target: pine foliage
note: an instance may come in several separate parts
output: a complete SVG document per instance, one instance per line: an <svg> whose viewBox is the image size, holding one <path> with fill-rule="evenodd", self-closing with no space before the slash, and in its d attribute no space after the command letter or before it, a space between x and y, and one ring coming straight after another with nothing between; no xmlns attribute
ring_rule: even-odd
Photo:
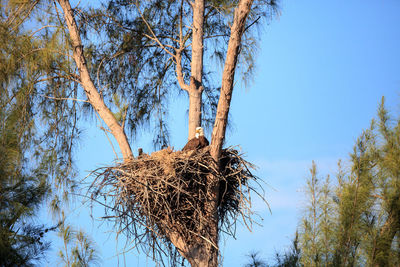
<svg viewBox="0 0 400 267"><path fill-rule="evenodd" d="M2 110L19 109L20 122L24 125L18 125L16 129L20 129L19 138L26 138L24 152L29 160L29 168L40 170L42 175L47 175L48 181L52 180L53 206L55 211L60 209L60 203L68 196L67 192L71 192L76 185L72 179L75 175L72 160L72 148L76 143L80 132L77 127L79 104L75 101L64 101L68 99L78 97L76 85L69 75L71 66L69 57L64 54L66 47L63 31L58 22L51 2L43 1L2 1L1 9L0 36L0 86L2 102L0 107Z"/></svg>
<svg viewBox="0 0 400 267"><path fill-rule="evenodd" d="M357 141L353 151L350 155L350 169L346 172L339 161L336 184L331 183L328 177L321 183L316 171L316 166L313 162L310 177L307 181L306 193L308 197L308 205L300 226L300 247L301 251L299 263L304 266L398 266L400 262L399 244L400 222L400 118L392 119L384 105L384 98L378 110L378 121L373 120L369 129L364 131Z"/></svg>
<svg viewBox="0 0 400 267"><path fill-rule="evenodd" d="M93 77L96 77L96 83L107 103L111 104L117 113L121 110L113 99L115 95L127 100L128 105L124 111L126 115L127 128L134 137L139 127L150 126L154 129L154 143L157 148L169 146L168 122L170 100L175 98L183 92L179 87L176 77L176 61L174 57L181 48L183 77L186 83L190 83L192 53L191 49L192 35L192 8L189 1L154 0L148 1L124 0L112 0L101 6L85 10L79 10L79 23L81 27L88 59L92 68ZM204 57L203 84L204 88L202 114L203 126L209 130L213 125L219 93L220 85L214 81L220 79L215 75L221 70L215 67L223 64L229 38L234 9L239 1L226 0L206 1L204 28ZM275 0L259 0L254 3L244 38L238 65L243 73L242 77L248 79L253 70L258 41L257 29L261 21L270 20L277 12L277 4Z"/></svg>
<svg viewBox="0 0 400 267"><path fill-rule="evenodd" d="M58 232L59 237L62 239L64 247L60 250L58 254L60 262L66 267L79 267L98 266L100 262L100 257L93 241L87 236L83 230L75 230L72 226L65 224L65 217L63 221L60 225Z"/></svg>
<svg viewBox="0 0 400 267"><path fill-rule="evenodd" d="M58 23L52 1L0 1L0 179L0 219L1 223L0 254L0 266L30 266L43 257L49 245L45 238L47 231L54 231L57 227L46 227L37 222L36 214L45 201L50 201L53 211L57 212L61 210L63 201L68 200L69 193L74 191L75 183L72 179L75 175L72 160L72 150L79 133L77 129L77 112L79 105L74 101L60 101L71 97L77 98L76 88L67 73L71 73L69 58L62 52L65 45L62 29Z"/></svg>
<svg viewBox="0 0 400 267"><path fill-rule="evenodd" d="M30 266L43 257L47 249L49 244L43 240L44 234L50 230L42 225L35 224L32 219L40 207L46 196L49 189L46 178L43 174L40 169L29 170L30 165L26 157L26 151L30 141L29 134L31 118L24 116L24 110L18 100L13 107L0 109L0 219L0 266ZM4 95L0 95L0 104L4 106Z"/></svg>

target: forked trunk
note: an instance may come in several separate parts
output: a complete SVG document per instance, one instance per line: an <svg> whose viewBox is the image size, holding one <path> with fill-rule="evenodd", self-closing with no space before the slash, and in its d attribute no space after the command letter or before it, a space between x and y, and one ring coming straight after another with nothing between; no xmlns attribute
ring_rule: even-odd
<svg viewBox="0 0 400 267"><path fill-rule="evenodd" d="M221 154L226 128L233 88L234 78L235 71L240 50L241 38L244 32L246 19L250 12L253 0L241 0L235 10L234 19L231 29L231 34L228 47L222 81L221 91L217 109L217 113L213 130L211 148L211 155L215 161L209 164L216 164L215 168L219 168L219 159ZM219 240L218 217L219 182L216 177L210 175L207 180L209 187L205 209L204 221L200 223L202 226L201 232L207 232L209 235L209 240L204 239L191 246L187 252L182 255L188 260L192 267L204 267L206 266L217 267L219 254L218 244ZM201 90L197 100L189 91L190 99L190 106L192 110L189 111L189 139L193 130L195 130L197 120L201 123ZM191 86L195 85L201 88L197 82L192 75ZM195 105L199 109L194 111ZM192 71L193 69L193 61L192 63Z"/></svg>
<svg viewBox="0 0 400 267"><path fill-rule="evenodd" d="M206 203L204 207L204 216L201 218L199 236L190 242L185 242L178 234L170 233L165 234L193 267L217 267L219 254L218 245L219 238L218 219L219 182L215 176L210 175L207 179L208 190ZM220 97L211 140L211 155L214 160L213 164L218 165L225 133L233 87L234 77L238 56L240 51L241 38L245 29L245 22L254 0L240 0L235 11L228 47L223 74ZM91 80L83 53L83 48L79 33L70 4L68 0L58 0L63 10L69 31L74 53L73 57L79 70L81 81L89 101L107 125L117 141L125 160L132 158L132 152L123 128L115 118L104 102ZM185 86L181 66L177 64L178 81L182 88L189 93L189 139L194 137L196 127L201 126L201 110L202 104L201 97L203 89L202 83L204 19L205 0L195 0L193 4L193 30L191 71L190 84ZM179 49L175 59L177 63L181 64L181 51Z"/></svg>

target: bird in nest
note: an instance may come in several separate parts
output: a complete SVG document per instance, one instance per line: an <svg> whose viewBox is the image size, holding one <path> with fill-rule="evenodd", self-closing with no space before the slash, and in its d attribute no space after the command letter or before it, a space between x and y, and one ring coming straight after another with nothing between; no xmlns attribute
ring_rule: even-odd
<svg viewBox="0 0 400 267"><path fill-rule="evenodd" d="M203 128L201 127L197 127L195 133L195 137L188 141L188 142L184 147L182 150L183 151L187 151L200 149L205 147L209 145L209 141L205 138Z"/></svg>

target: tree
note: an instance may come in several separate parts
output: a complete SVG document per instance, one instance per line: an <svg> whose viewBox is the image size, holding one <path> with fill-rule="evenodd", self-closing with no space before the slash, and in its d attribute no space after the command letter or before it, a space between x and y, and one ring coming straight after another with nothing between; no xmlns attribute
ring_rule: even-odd
<svg viewBox="0 0 400 267"><path fill-rule="evenodd" d="M262 267L266 266L283 267L288 267L307 266L303 265L299 262L301 253L299 246L299 241L298 237L300 237L296 231L296 234L291 246L291 247L283 252L275 252L274 263L268 263L262 259L258 256L259 252L251 252L248 256L250 262L244 265L246 267L255 267L259 266Z"/></svg>
<svg viewBox="0 0 400 267"><path fill-rule="evenodd" d="M254 1L249 0L233 1L209 1L197 0L192 3L185 1L110 1L108 9L111 13L100 13L94 10L89 17L81 16L78 24L76 17L77 10L72 8L68 0L57 1L63 12L65 25L68 29L69 38L77 71L74 75L82 87L91 106L108 127L108 131L113 135L118 144L125 163L130 162L134 157L125 129L125 119L130 117L131 129L135 130L135 123L144 119L149 114L152 107L160 105L160 100L165 92L161 94L161 88L165 86L164 82L172 81L170 70L175 68L176 80L182 90L187 91L189 98L189 139L194 136L194 129L202 124L202 93L206 91L203 81L204 56L205 46L205 32L222 37L229 38L227 47L219 51L226 51L226 54L211 138L210 153L217 169L221 167L221 156L234 84L235 71L243 44L242 37L258 19L248 22L248 16L262 15L270 7L275 8L275 1ZM218 249L219 229L218 206L220 180L213 175L209 175L206 183L211 189L207 192L204 217L203 230L209 233L211 239L204 239L194 244L186 244L178 233L167 233L167 239L172 242L182 256L190 262L192 266L216 266L218 262ZM86 24L93 20L96 27L96 17L109 19L114 23L100 23L106 27L110 43L106 48L111 48L112 55L107 58L122 62L116 65L108 64L108 72L101 72L102 65L106 58L99 60L95 43L92 43L86 51L81 34L89 36ZM133 103L128 103L123 117L120 121L111 108L106 105L107 99L129 95ZM113 83L110 90L103 90L100 86L105 80L98 82L99 86L95 85L93 76L95 70L89 67L98 65L97 77L110 77ZM126 30L121 33L109 29L115 26ZM159 78L146 83L146 75ZM146 95L147 90L156 88L155 93ZM129 109L130 105L140 109ZM189 78L183 74L190 72ZM160 129L164 123L160 119ZM115 70L122 66L121 72ZM160 136L165 136L162 129ZM166 235L163 233L154 233L158 235ZM130 66L126 66L127 58ZM146 105L150 100L150 108ZM104 31L99 36L104 37ZM211 92L216 95L218 91ZM189 45L188 40L193 41ZM133 73L131 77L126 76ZM214 102L210 101L213 107Z"/></svg>
<svg viewBox="0 0 400 267"><path fill-rule="evenodd" d="M265 267L267 266L264 260L260 259L258 254L260 253L256 252L252 252L246 257L248 257L250 261L249 263L244 266L247 267Z"/></svg>
<svg viewBox="0 0 400 267"><path fill-rule="evenodd" d="M230 105L238 62L249 65L245 72L250 71L253 64L250 54L255 47L254 28L261 18L268 18L276 11L276 2L272 0L209 1L199 0L193 1L111 1L102 9L92 9L85 12L77 8L72 8L68 0L57 1L10 1L2 7L2 16L5 22L3 29L6 35L2 57L9 65L3 65L2 70L7 74L9 66L18 67L11 76L6 75L4 88L11 100L18 94L25 96L28 115L36 119L32 127L32 138L35 149L30 150L36 157L35 163L48 175L48 179L54 181L52 208L60 212L61 198L68 199L70 192L77 186L73 167L72 152L81 129L80 114L93 114L106 125L101 129L113 135L121 152L124 164L128 164L134 157L126 130L133 135L139 127L149 121L157 121L158 132L155 143L160 147L168 145L168 130L165 117L166 101L175 88L187 93L189 102L188 139L193 137L195 128L205 123L212 127L211 144L209 150L211 169L217 170L206 177L206 192L201 232L207 232L207 237L192 244L185 242L179 234L158 232L153 234L163 236L176 247L178 252L194 266L216 266L218 262L218 245L222 216L219 209L224 197L218 194L222 186L229 187L221 178L226 164L237 164L222 155ZM220 58L224 66L219 85L212 82L217 74L211 74L212 68L205 68L204 55ZM13 49L12 41L15 36L21 36L25 45L21 50ZM239 156L237 165L244 164Z"/></svg>
<svg viewBox="0 0 400 267"><path fill-rule="evenodd" d="M306 208L304 217L303 217L300 228L300 244L303 258L302 256L300 263L305 266L319 266L324 262L328 262L331 258L332 253L331 244L334 233L332 221L332 202L329 187L329 176L324 180L322 184L317 174L316 164L313 162L310 171L311 177L307 181L305 192L309 198L310 203Z"/></svg>
<svg viewBox="0 0 400 267"><path fill-rule="evenodd" d="M399 179L400 141L400 119L392 120L384 106L384 97L378 110L378 118L377 122L373 120L369 129L364 131L357 141L351 156L349 172L345 172L340 161L336 177L338 184L332 185L328 178L321 184L316 173L316 167L314 163L311 172L311 177L307 182L307 194L309 201L309 207L304 214L299 230L300 250L300 262L305 266L357 266L361 265L374 266L397 266L399 262L399 251L398 240L400 231L399 224L399 211L398 201L400 194Z"/></svg>
<svg viewBox="0 0 400 267"><path fill-rule="evenodd" d="M2 109L19 106L24 125L19 135L30 140L24 149L24 153L28 153L30 160L29 169L39 168L43 175L47 175L48 183L53 185L52 192L52 206L56 211L61 208L60 203L69 195L65 192L72 192L76 184L73 179L75 174L73 166L72 153L72 148L79 137L79 130L77 126L78 117L77 109L81 108L75 102L67 101L59 101L55 99L64 99L76 98L77 90L73 85L73 77L69 76L71 65L70 60L65 56L63 46L65 46L61 29L56 26L56 15L52 13L52 6L46 1L5 1L1 6L1 43L0 78L3 103Z"/></svg>
<svg viewBox="0 0 400 267"><path fill-rule="evenodd" d="M60 225L58 235L63 239L64 248L59 251L59 257L63 264L67 267L71 266L74 267L86 267L96 265L100 262L100 258L95 248L95 246L88 236L82 230L76 231L71 228L71 226L65 224L65 217L64 220Z"/></svg>
<svg viewBox="0 0 400 267"><path fill-rule="evenodd" d="M301 253L299 246L298 234L297 231L294 239L292 245L289 250L282 253L277 252L275 256L275 264L271 266L282 267L292 267L303 266L299 261Z"/></svg>
<svg viewBox="0 0 400 267"><path fill-rule="evenodd" d="M4 88L9 81L3 78L9 75L3 68L1 80L2 90L0 97L0 208L0 266L31 266L42 258L49 247L49 243L44 240L44 235L55 227L47 228L43 225L33 223L34 216L46 198L49 191L46 176L40 166L35 166L27 160L30 153L30 146L35 138L31 138L32 128L32 118L27 110L25 94L17 91L10 99ZM6 69L16 75L17 69ZM17 40L16 44L21 44L21 40ZM3 57L5 51L1 49ZM2 64L8 64L4 60Z"/></svg>
<svg viewBox="0 0 400 267"><path fill-rule="evenodd" d="M42 225L37 225L32 222L32 218L44 200L49 188L44 177L40 173L39 171L31 173L24 170L25 153L27 138L22 138L28 131L29 126L25 124L23 113L19 104L12 107L5 107L0 110L0 119L2 123L0 125L0 237L0 266L30 266L41 259L48 248L49 244L44 239L44 235L49 229ZM5 104L3 96L0 96L0 105Z"/></svg>
<svg viewBox="0 0 400 267"><path fill-rule="evenodd" d="M57 54L62 52L59 45L60 31L47 31L53 26L47 25L52 22L47 4L43 1L2 1L0 5L0 145L0 266L30 266L38 262L44 257L50 243L45 240L47 232L56 230L57 226L47 227L38 223L37 212L47 201L51 201L53 210L58 212L64 191L72 191L74 184L71 179L73 174L70 148L73 142L69 138L64 139L66 132L76 136L76 127L64 118L65 113L74 114L75 105L69 106L65 103L55 103L42 95L43 91L62 92L67 84L62 85L56 80L60 78L56 73L70 66ZM30 22L39 28L33 30ZM59 52L54 53L56 46Z"/></svg>

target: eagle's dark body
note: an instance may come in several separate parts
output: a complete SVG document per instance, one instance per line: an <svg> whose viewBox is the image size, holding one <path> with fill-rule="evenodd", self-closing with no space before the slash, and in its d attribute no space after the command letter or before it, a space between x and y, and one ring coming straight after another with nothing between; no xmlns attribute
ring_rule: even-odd
<svg viewBox="0 0 400 267"><path fill-rule="evenodd" d="M205 135L200 135L200 136L193 138L190 140L188 142L184 147L182 150L183 151L187 151L200 149L205 147L209 145L209 141L203 136Z"/></svg>

